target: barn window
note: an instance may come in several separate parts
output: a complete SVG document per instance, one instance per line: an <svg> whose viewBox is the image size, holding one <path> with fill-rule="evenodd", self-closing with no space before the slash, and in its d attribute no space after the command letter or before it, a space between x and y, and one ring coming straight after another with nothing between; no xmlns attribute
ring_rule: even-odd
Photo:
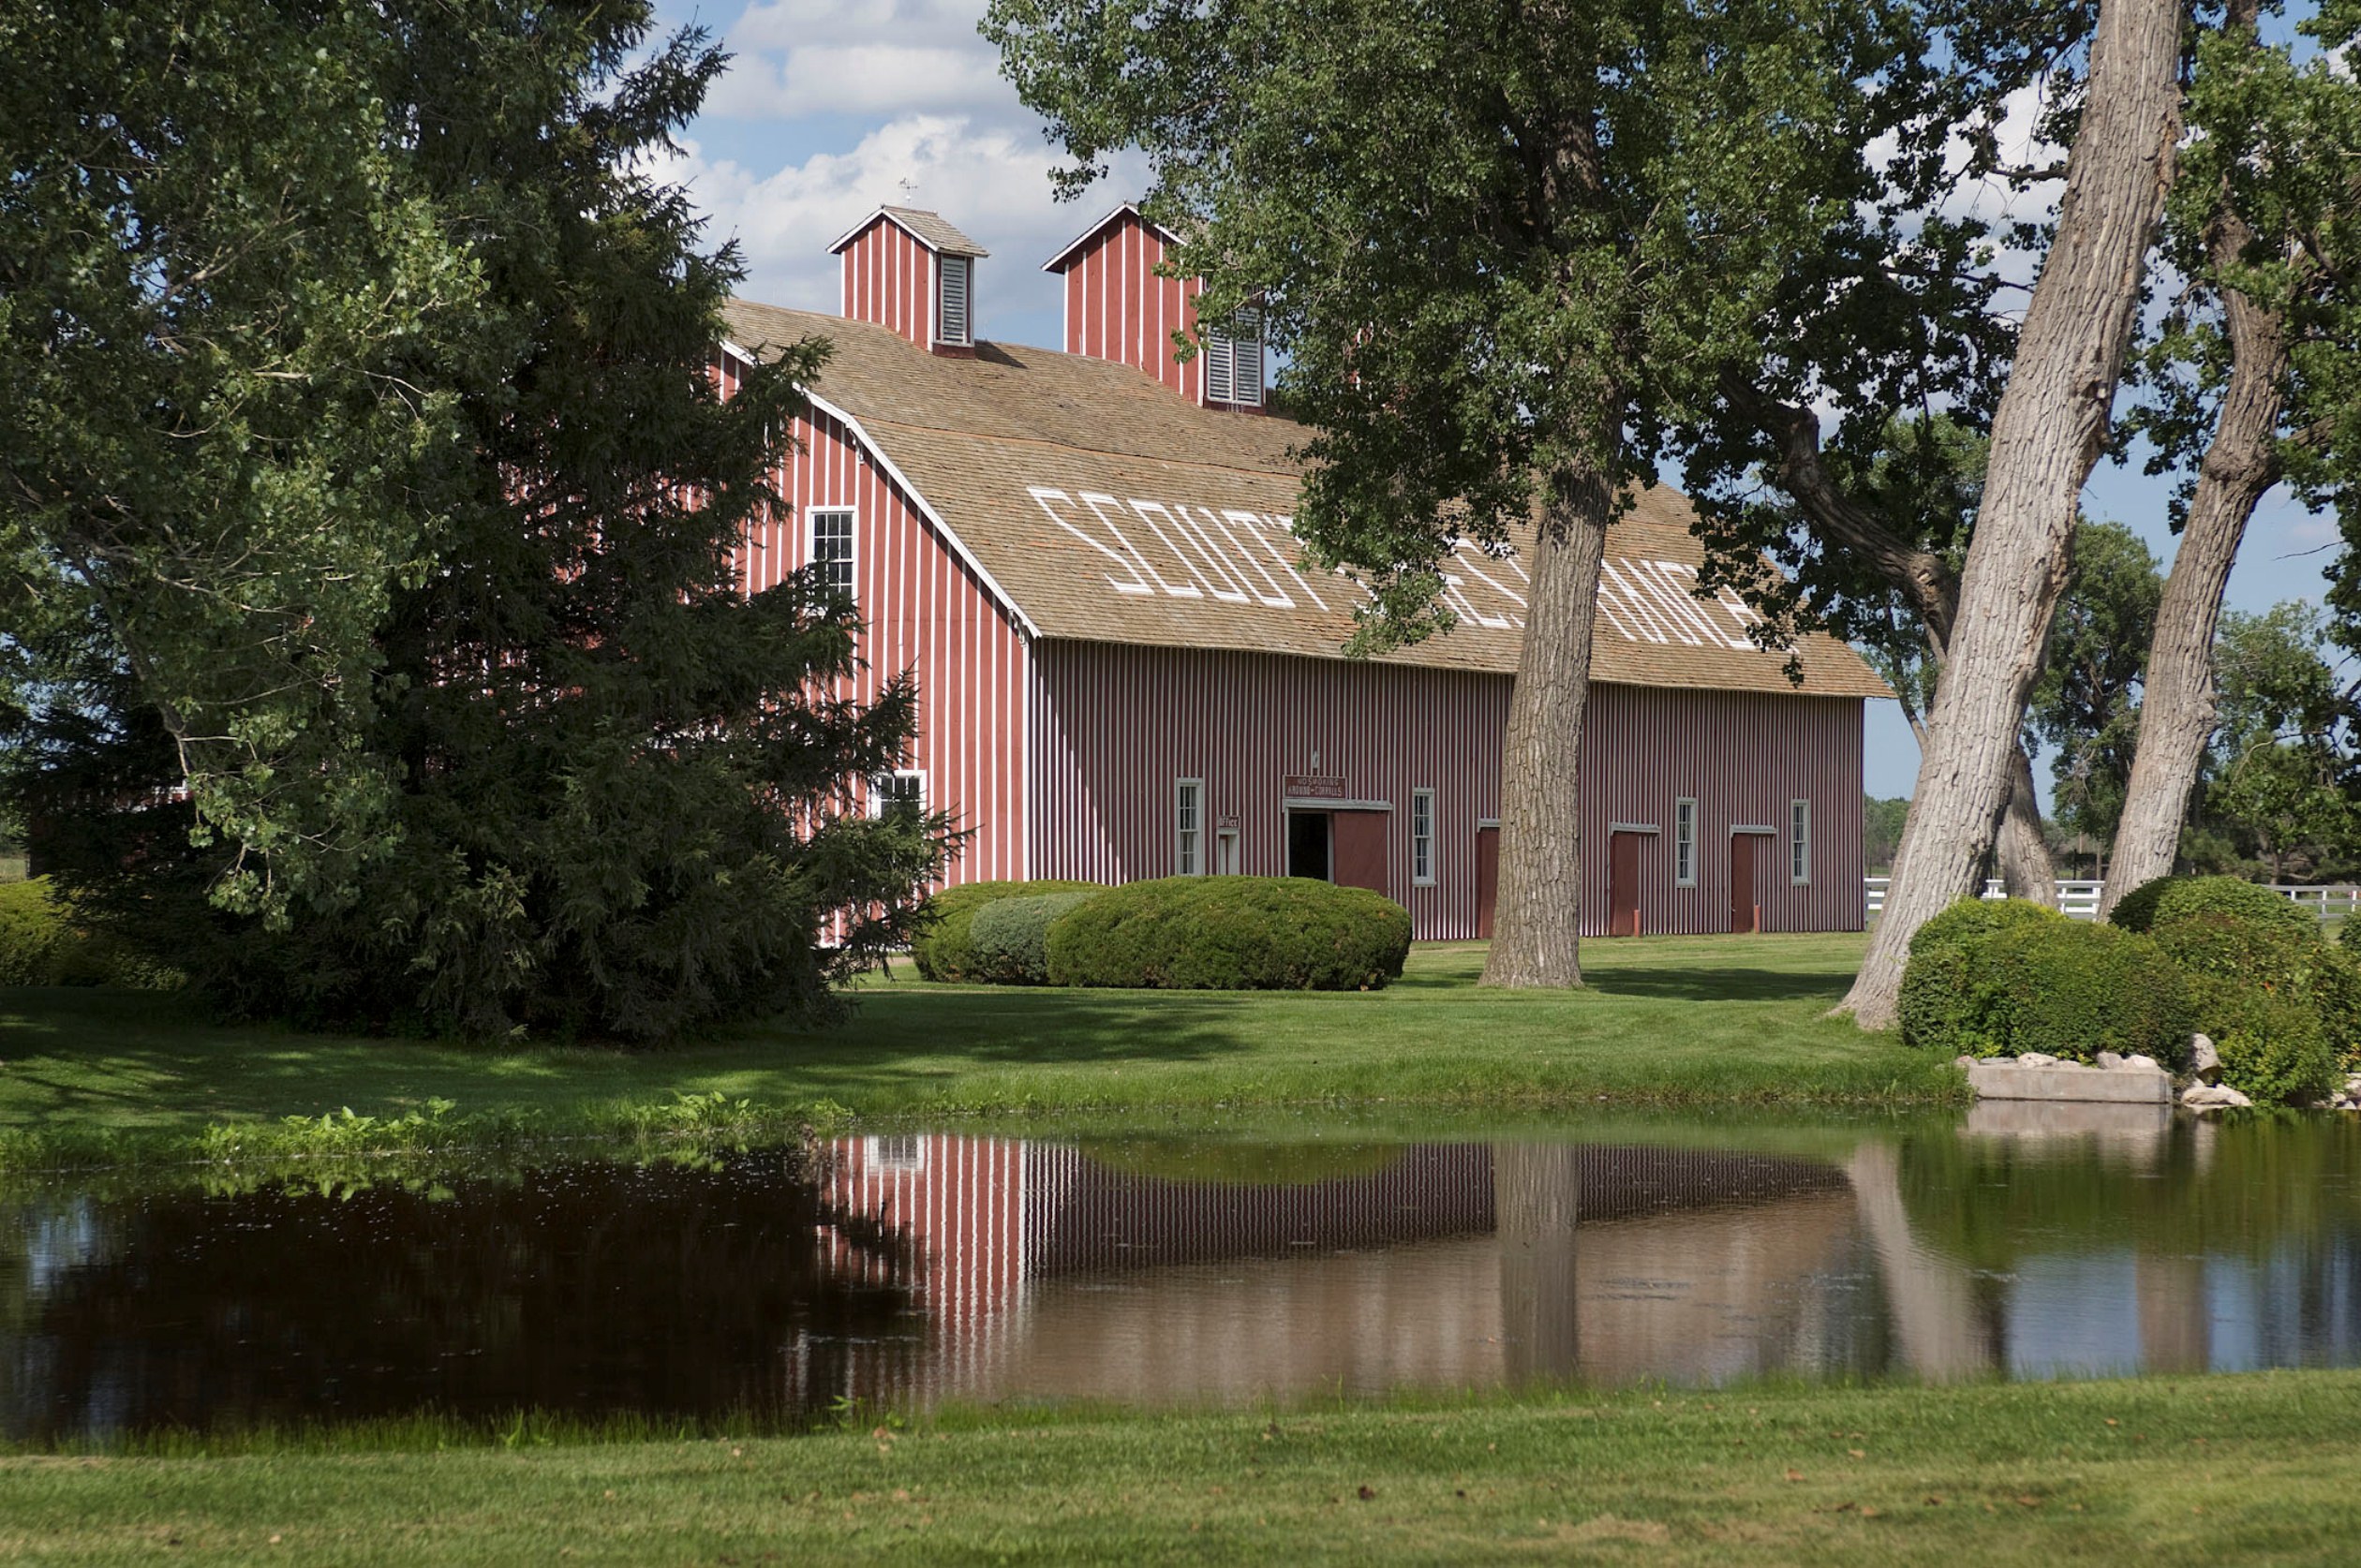
<svg viewBox="0 0 2361 1568"><path fill-rule="evenodd" d="M1698 802L1695 798L1682 797L1675 801L1673 844L1675 886L1693 887L1698 884L1697 857L1697 828Z"/></svg>
<svg viewBox="0 0 2361 1568"><path fill-rule="evenodd" d="M1205 398L1210 402L1258 407L1263 400L1263 347L1259 313L1250 308L1234 317L1226 328L1204 331Z"/></svg>
<svg viewBox="0 0 2361 1568"><path fill-rule="evenodd" d="M1790 872L1792 885L1807 885L1810 880L1811 806L1808 800L1791 800Z"/></svg>
<svg viewBox="0 0 2361 1568"><path fill-rule="evenodd" d="M1433 825L1434 792L1431 787L1412 790L1410 816L1412 879L1414 885L1432 885L1436 881Z"/></svg>
<svg viewBox="0 0 2361 1568"><path fill-rule="evenodd" d="M1216 871L1224 875L1239 875L1241 869L1240 836L1237 827L1223 827L1217 830L1216 844Z"/></svg>
<svg viewBox="0 0 2361 1568"><path fill-rule="evenodd" d="M1202 805L1203 784L1201 779L1182 778L1176 780L1176 874L1186 876L1200 875L1204 873Z"/></svg>
<svg viewBox="0 0 2361 1568"><path fill-rule="evenodd" d="M870 815L881 819L892 814L922 815L926 808L924 772L915 770L898 770L890 774L880 774L871 782Z"/></svg>
<svg viewBox="0 0 2361 1568"><path fill-rule="evenodd" d="M854 512L849 509L815 510L809 513L810 534L809 560L820 568L824 582L834 591L850 598L854 592Z"/></svg>
<svg viewBox="0 0 2361 1568"><path fill-rule="evenodd" d="M963 256L944 255L938 258L938 342L947 346L962 347L972 345L972 296L973 259Z"/></svg>

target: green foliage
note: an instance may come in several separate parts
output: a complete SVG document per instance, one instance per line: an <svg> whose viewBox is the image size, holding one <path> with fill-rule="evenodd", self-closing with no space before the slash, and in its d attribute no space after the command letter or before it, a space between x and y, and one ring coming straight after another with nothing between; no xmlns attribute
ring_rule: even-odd
<svg viewBox="0 0 2361 1568"><path fill-rule="evenodd" d="M2319 918L2309 909L2265 887L2236 878L2222 876L2161 878L2126 895L2111 916L2113 924L2131 930L2155 930L2177 922L2200 916L2220 916L2264 926L2277 926L2316 937L2319 932Z"/></svg>
<svg viewBox="0 0 2361 1568"><path fill-rule="evenodd" d="M2064 923L2056 911L2024 899L1987 900L1968 896L1928 920L1914 935L1898 1002L1899 1021L1905 1043L1951 1055L1979 1052L1963 1032L1971 1015L1971 999L1976 971L1970 956L1977 947L1997 934L2026 926L2045 927Z"/></svg>
<svg viewBox="0 0 2361 1568"><path fill-rule="evenodd" d="M2158 562L2141 539L2122 524L2078 521L2073 537L2071 576L2054 619L2043 671L2027 705L2027 729L2053 748L2052 765L2059 820L2067 828L2112 842L2123 806L2138 736L2138 690L2163 587Z"/></svg>
<svg viewBox="0 0 2361 1568"><path fill-rule="evenodd" d="M869 706L828 697L854 669L855 608L807 571L749 599L735 561L750 524L776 506L769 481L824 344L781 345L724 400L708 364L739 257L705 248L687 194L651 175L724 62L697 32L653 38L649 5L461 0L342 11L323 34L279 7L208 7L187 50L182 13L129 13L119 30L37 22L31 37L56 52L55 168L0 192L0 270L36 257L0 344L0 410L43 407L41 430L7 427L8 560L36 589L61 579L83 594L17 639L21 704L7 760L61 877L94 917L188 953L221 1008L348 1028L661 1041L732 1017L837 1011L830 988L901 942L950 836L943 819L865 818L844 784L899 764L914 728L913 688L898 678ZM119 205L67 225L87 144L130 159ZM220 256L220 290L161 288ZM185 385L189 334L221 384ZM88 477L128 466L128 503ZM149 171L148 149L193 160Z"/></svg>
<svg viewBox="0 0 2361 1568"><path fill-rule="evenodd" d="M1048 928L1048 976L1053 984L1180 989L1377 990L1401 974L1412 927L1407 911L1377 893L1306 879L1225 876L1167 878L1113 888L1063 914Z"/></svg>
<svg viewBox="0 0 2361 1568"><path fill-rule="evenodd" d="M2221 1080L2262 1105L2311 1106L2330 1098L2342 1083L2338 1056L2323 1028L2318 1012L2297 1000L2226 987L2217 993L2209 1032L2221 1063Z"/></svg>
<svg viewBox="0 0 2361 1568"><path fill-rule="evenodd" d="M2063 1058L2088 1061L2101 1050L2146 1055L2176 1072L2187 1065L2194 1020L2189 987L2153 939L2109 926L2061 920L2056 923L2027 923L1974 942L1966 950L1967 993L1957 1025L1958 1041L1968 1053L1985 1056L2043 1052Z"/></svg>
<svg viewBox="0 0 2361 1568"><path fill-rule="evenodd" d="M1144 151L1153 177L1144 210L1183 238L1168 260L1208 283L1199 312L1210 322L1254 304L1281 355L1287 407L1314 431L1295 528L1317 559L1353 569L1374 596L1361 614L1368 643L1416 639L1451 624L1442 580L1461 540L1494 544L1526 526L1537 506L1576 510L1598 486L1651 479L1671 422L1715 407L1725 369L1744 383L1774 373L1766 341L1792 313L1853 292L1828 275L1881 248L1876 209L1888 183L1939 169L1919 14L1907 8L1761 0L1623 0L1539 9L1502 0L1438 7L1403 0L1354 0L1314 12L1287 0L1195 7L1136 0L993 0L986 24L1007 74L1072 158L1056 179L1076 195L1129 148Z"/></svg>
<svg viewBox="0 0 2361 1568"><path fill-rule="evenodd" d="M1864 795L1863 821L1864 844L1864 865L1870 874L1880 874L1889 870L1899 844L1909 804L1908 798L1880 800Z"/></svg>
<svg viewBox="0 0 2361 1568"><path fill-rule="evenodd" d="M145 957L113 934L74 919L74 911L46 878L0 884L0 985L118 986L140 989L170 989L184 983L180 971Z"/></svg>
<svg viewBox="0 0 2361 1568"><path fill-rule="evenodd" d="M2361 849L2361 822L2348 792L2353 748L2350 703L2341 679L2324 656L2328 634L2317 609L2299 601L2281 604L2263 615L2225 613L2214 653L2219 698L2216 732L2206 757L2203 810L2206 823L2228 836L2240 855L2261 861L2260 872L2275 881L2349 863Z"/></svg>
<svg viewBox="0 0 2361 1568"><path fill-rule="evenodd" d="M47 878L0 885L0 985L31 985L53 984L58 950L70 939L65 913L52 895Z"/></svg>
<svg viewBox="0 0 2361 1568"><path fill-rule="evenodd" d="M936 982L981 982L987 978L978 966L972 938L972 924L980 910L997 901L1055 894L1096 891L1102 884L1055 879L1036 880L1002 880L968 882L930 894L922 909L918 930L911 944L911 954L922 977Z"/></svg>
<svg viewBox="0 0 2361 1568"><path fill-rule="evenodd" d="M2234 1026L2250 1001L2264 999L2306 1011L2335 1055L2361 1052L2361 967L2351 954L2311 930L2277 921L2259 921L2226 912L2213 911L2189 914L2156 925L2155 940L2190 979L2197 1002L2197 1027L2220 1043L2221 1031Z"/></svg>
<svg viewBox="0 0 2361 1568"><path fill-rule="evenodd" d="M970 926L977 977L998 984L1045 984L1048 983L1047 936L1051 924L1068 911L1099 895L1103 889L1084 890L997 900L978 909Z"/></svg>

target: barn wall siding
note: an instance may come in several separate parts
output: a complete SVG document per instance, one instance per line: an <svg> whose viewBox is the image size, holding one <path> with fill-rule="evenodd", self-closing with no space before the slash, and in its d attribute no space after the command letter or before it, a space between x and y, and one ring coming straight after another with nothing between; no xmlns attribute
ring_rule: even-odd
<svg viewBox="0 0 2361 1568"><path fill-rule="evenodd" d="M1500 755L1510 682L1504 676L1253 654L1044 642L1033 650L1032 875L1117 882L1174 872L1173 780L1204 778L1209 858L1215 823L1236 817L1245 873L1284 874L1284 776L1315 772L1343 776L1349 798L1388 802L1389 894L1409 908L1422 940L1475 935L1474 845L1478 821L1498 816ZM1732 824L1776 826L1759 880L1765 930L1860 929L1860 701L1597 686L1584 739L1585 932L1604 934L1610 822L1656 822L1662 830L1641 851L1641 904L1644 931L1702 933L1729 928L1729 834ZM1684 794L1700 800L1700 886L1671 886L1671 801ZM1410 884L1410 795L1418 787L1435 790L1437 883ZM1789 882L1789 801L1812 801L1814 860L1808 886Z"/></svg>
<svg viewBox="0 0 2361 1568"><path fill-rule="evenodd" d="M850 505L855 512L855 595L865 625L857 648L864 666L831 694L873 702L893 674L914 671L920 694L919 732L906 766L925 772L928 806L948 810L972 835L952 860L945 884L1025 875L1023 738L1026 730L1027 653L1022 637L985 586L837 420L814 412L794 422L795 447L774 481L792 510L755 526L740 558L740 580L750 594L769 587L809 561L809 510ZM724 361L724 390L734 390L735 371Z"/></svg>

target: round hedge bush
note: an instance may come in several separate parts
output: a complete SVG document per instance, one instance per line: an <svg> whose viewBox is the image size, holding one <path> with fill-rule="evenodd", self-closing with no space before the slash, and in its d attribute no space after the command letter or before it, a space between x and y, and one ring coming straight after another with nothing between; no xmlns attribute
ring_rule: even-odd
<svg viewBox="0 0 2361 1568"><path fill-rule="evenodd" d="M1053 893L1096 891L1101 884L1063 880L977 881L943 889L930 895L923 906L923 925L912 943L912 956L921 975L929 981L972 982L985 978L977 969L971 936L972 920L982 908L1003 899L1037 896Z"/></svg>
<svg viewBox="0 0 2361 1568"><path fill-rule="evenodd" d="M2146 933L2175 921L2206 915L2223 915L2258 923L2300 928L2317 935L2319 920L2311 910L2265 887L2225 875L2160 878L2127 893L2108 917L2111 925Z"/></svg>
<svg viewBox="0 0 2361 1568"><path fill-rule="evenodd" d="M2101 1050L2150 1056L2175 1072L2186 1068L2195 1025L2189 984L2153 939L2104 925L2061 921L2020 924L1972 945L1967 954L1968 990L1958 1033L1964 1051L1982 1056L2044 1052L2063 1058L2089 1061Z"/></svg>
<svg viewBox="0 0 2361 1568"><path fill-rule="evenodd" d="M1166 878L1116 887L1062 915L1049 927L1047 946L1049 981L1062 985L1186 989L1376 989L1400 975L1412 935L1407 910L1374 892L1308 879L1214 876Z"/></svg>
<svg viewBox="0 0 2361 1568"><path fill-rule="evenodd" d="M2230 913L2205 912L2158 924L2153 939L2190 981L2196 1002L2196 1026L2220 1043L2224 1030L2233 1027L2250 998L2268 998L2309 1012L2334 1056L2342 1059L2361 1051L2361 967L2352 954L2324 939L2308 914L2303 926L2277 921L2261 922Z"/></svg>
<svg viewBox="0 0 2361 1568"><path fill-rule="evenodd" d="M1105 888L1093 887L1086 891L1073 891L1000 899L984 904L972 917L969 939L975 978L1006 984L1046 984L1048 981L1047 940L1049 925L1062 914L1104 894Z"/></svg>
<svg viewBox="0 0 2361 1568"><path fill-rule="evenodd" d="M1953 1055L1975 1050L1960 1035L1968 1013L1971 971L1969 954L1976 946L2006 930L2068 924L2057 911L2023 899L1988 900L1965 896L1926 922L1913 937L1897 1006L1905 1043Z"/></svg>
<svg viewBox="0 0 2361 1568"><path fill-rule="evenodd" d="M2220 1033L2209 1030L2220 1060L2220 1080L2246 1094L2259 1105L2310 1107L2331 1097L2340 1086L2342 1075L2336 1054L2314 1010L2288 998L2248 991L2224 997L2215 1021Z"/></svg>

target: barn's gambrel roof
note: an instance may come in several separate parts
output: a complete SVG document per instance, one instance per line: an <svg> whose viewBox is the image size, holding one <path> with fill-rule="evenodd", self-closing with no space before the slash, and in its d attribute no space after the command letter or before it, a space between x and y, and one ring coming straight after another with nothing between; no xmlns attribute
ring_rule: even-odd
<svg viewBox="0 0 2361 1568"><path fill-rule="evenodd" d="M1301 471L1287 451L1306 434L1288 420L1201 408L1123 364L1032 348L979 341L973 359L930 355L874 324L736 301L725 312L733 345L759 359L814 335L831 340L835 352L810 391L857 430L1032 635L1079 641L1340 657L1364 592L1344 576L1300 568L1289 527ZM1891 695L1854 651L1823 634L1801 641L1802 687L1787 681L1784 655L1757 649L1745 635L1749 614L1734 596L1700 601L1687 591L1702 557L1685 498L1656 486L1610 532L1593 652L1593 678L1623 684L1857 697ZM1512 673L1520 658L1526 583L1513 549L1504 560L1469 547L1461 553L1448 596L1459 621L1449 633L1381 656L1387 662Z"/></svg>

